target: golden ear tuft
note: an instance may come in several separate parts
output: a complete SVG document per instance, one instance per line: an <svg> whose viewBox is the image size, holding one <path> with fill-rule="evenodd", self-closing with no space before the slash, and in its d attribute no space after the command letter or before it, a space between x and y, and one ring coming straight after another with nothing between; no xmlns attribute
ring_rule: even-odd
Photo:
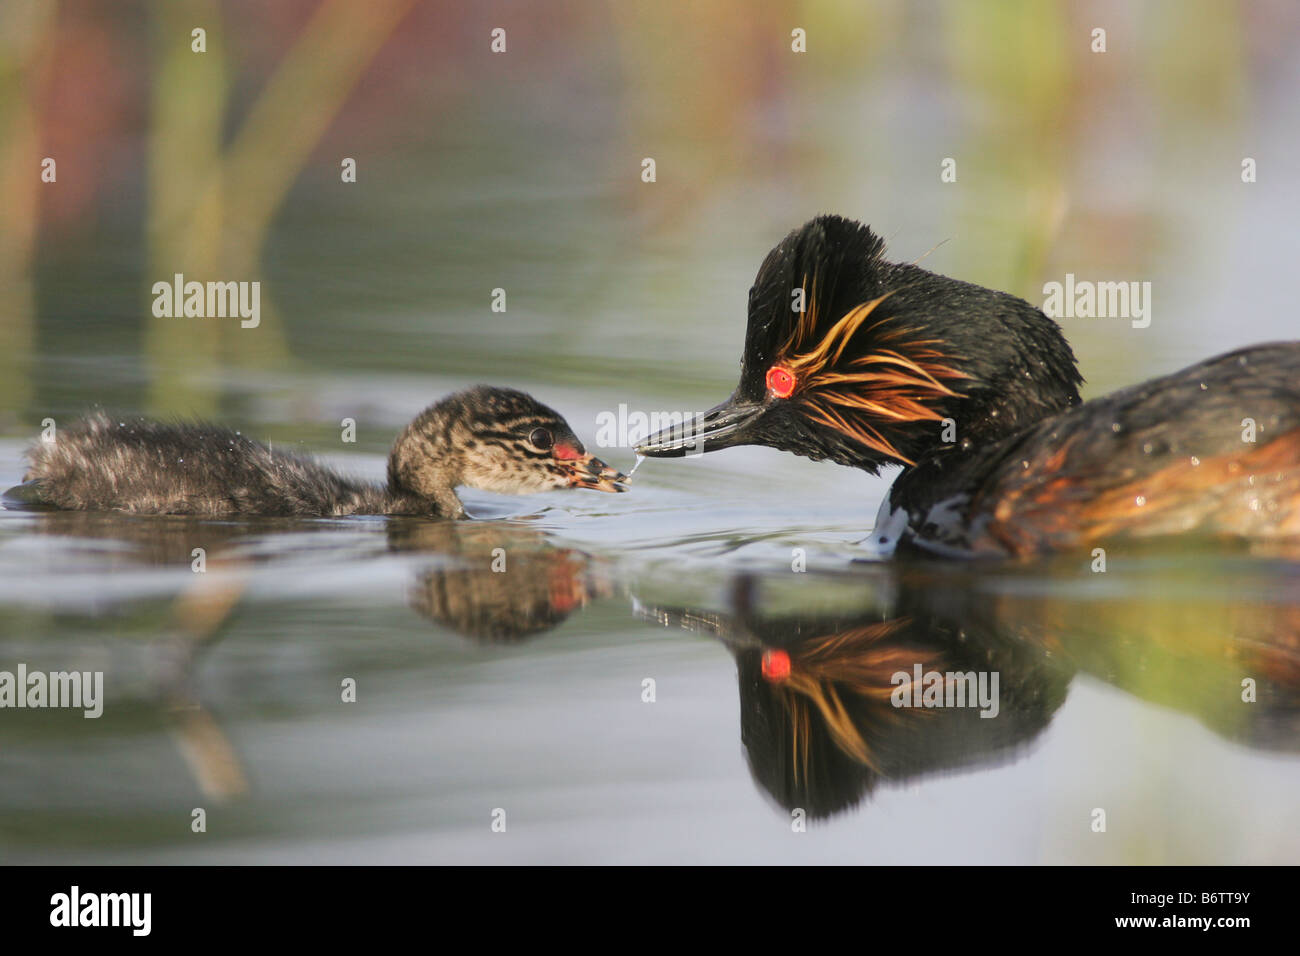
<svg viewBox="0 0 1300 956"><path fill-rule="evenodd" d="M836 430L866 446L905 463L911 464L870 419L893 423L942 419L941 415L927 403L937 398L957 395L942 380L968 377L950 364L937 339L910 338L914 330L892 324L893 316L877 317L875 313L891 292L853 308L816 339L816 277L804 282L806 308L778 356L780 366L795 380L789 396L802 402L811 419ZM857 335L870 336L873 348L859 355L848 348Z"/></svg>

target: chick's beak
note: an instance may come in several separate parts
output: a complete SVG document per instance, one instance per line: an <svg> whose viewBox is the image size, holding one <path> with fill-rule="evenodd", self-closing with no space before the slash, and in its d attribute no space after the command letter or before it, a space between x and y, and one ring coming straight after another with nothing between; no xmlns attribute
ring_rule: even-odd
<svg viewBox="0 0 1300 956"><path fill-rule="evenodd" d="M568 469L570 487L583 488L615 493L628 491L626 484L627 476L589 453L576 459L561 461Z"/></svg>

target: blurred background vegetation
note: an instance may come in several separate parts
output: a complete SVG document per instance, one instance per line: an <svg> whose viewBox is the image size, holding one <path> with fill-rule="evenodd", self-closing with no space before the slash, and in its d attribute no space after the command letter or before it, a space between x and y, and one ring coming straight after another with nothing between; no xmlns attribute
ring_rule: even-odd
<svg viewBox="0 0 1300 956"><path fill-rule="evenodd" d="M870 222L889 239L893 256L1042 302L1042 283L1063 277L1154 281L1154 325L1137 331L1121 320L1076 320L1066 326L1093 389L1114 387L1239 343L1295 333L1282 271L1294 258L1296 128L1294 98L1300 73L1300 7L1290 2L835 2L495 2L172 0L4 0L0 21L0 427L11 436L95 402L160 414L234 416L295 434L342 413L405 421L414 397L479 379L565 389L581 407L705 408L732 384L748 285L765 250L813 213L832 211ZM263 320L256 330L232 320L153 318L150 286L177 271L190 279L261 280ZM1260 162L1259 183L1240 182L1244 156ZM357 183L341 182L342 158L357 159ZM42 158L57 160L57 183L40 181ZM491 289L507 290L507 312L490 311ZM657 160L657 182L641 182L642 158ZM956 159L957 182L940 182L940 162ZM807 53L791 52L792 29L807 31ZM490 51L494 27L506 29L507 52ZM206 30L206 53L191 51L193 28ZM1107 30L1107 52L1092 52L1094 28Z"/></svg>

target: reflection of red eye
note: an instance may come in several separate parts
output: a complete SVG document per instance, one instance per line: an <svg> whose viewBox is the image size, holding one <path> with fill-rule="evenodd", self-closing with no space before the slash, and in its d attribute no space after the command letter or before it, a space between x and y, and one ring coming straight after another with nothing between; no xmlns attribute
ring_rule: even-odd
<svg viewBox="0 0 1300 956"><path fill-rule="evenodd" d="M796 383L795 375L787 368L777 365L769 369L766 376L767 389L775 396L779 398L787 398L794 390Z"/></svg>
<svg viewBox="0 0 1300 956"><path fill-rule="evenodd" d="M765 679L772 682L783 681L789 677L791 672L791 661L787 652L779 649L772 649L764 652L761 665L762 673Z"/></svg>

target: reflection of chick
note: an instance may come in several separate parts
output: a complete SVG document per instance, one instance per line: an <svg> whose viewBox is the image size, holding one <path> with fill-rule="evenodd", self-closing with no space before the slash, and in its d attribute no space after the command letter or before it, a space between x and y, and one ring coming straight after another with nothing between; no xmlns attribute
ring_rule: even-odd
<svg viewBox="0 0 1300 956"><path fill-rule="evenodd" d="M577 552L558 551L547 554L520 556L508 562L505 573L490 570L490 560L428 572L411 591L411 606L421 614L466 636L488 640L519 640L553 628L591 599L583 579L586 558Z"/></svg>
<svg viewBox="0 0 1300 956"><path fill-rule="evenodd" d="M428 551L443 557L438 566L420 574L410 593L410 605L422 615L470 638L493 641L512 641L530 637L553 628L595 597L610 593L609 585L592 569L590 558L577 550L553 548L542 534L487 522L472 524L406 524L390 529L390 548L401 551Z"/></svg>
<svg viewBox="0 0 1300 956"><path fill-rule="evenodd" d="M304 518L259 519L256 526L238 522L219 522L192 516L158 516L146 521L137 521L117 513L49 510L37 514L27 530L29 534L106 542L97 552L100 559L111 563L109 570L119 562L130 567L145 565L191 568L196 557L193 549L202 548L209 569L232 562L229 552L255 534L319 532L330 529L329 524ZM259 555L240 554L239 564L272 561L276 556L269 552Z"/></svg>

